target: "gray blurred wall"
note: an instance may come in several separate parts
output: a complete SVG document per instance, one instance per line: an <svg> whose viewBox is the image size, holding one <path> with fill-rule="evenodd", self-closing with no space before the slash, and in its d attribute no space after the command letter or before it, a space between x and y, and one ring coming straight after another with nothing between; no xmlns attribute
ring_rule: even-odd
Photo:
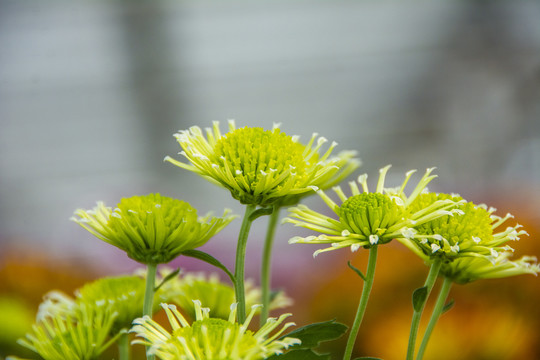
<svg viewBox="0 0 540 360"><path fill-rule="evenodd" d="M339 142L339 149L356 149L365 163L362 170L375 175L378 168L390 163L395 164L389 180L398 182L406 169L437 166L440 177L434 187L474 196L475 192L515 187L529 189L540 203L540 19L539 2L361 1L196 2L178 1L150 2L135 1L99 2L35 1L0 1L0 246L27 245L58 256L77 256L100 253L104 248L68 219L77 207L91 208L98 199L114 205L122 196L155 192L186 199L203 212L231 207L240 214L242 209L226 192L162 161L163 157L180 151L171 134L194 125L209 126L213 120L220 120L225 131L227 118L235 118L238 125L271 127L273 122L281 122L283 131L308 139L313 131ZM238 223L220 236L235 238Z"/></svg>

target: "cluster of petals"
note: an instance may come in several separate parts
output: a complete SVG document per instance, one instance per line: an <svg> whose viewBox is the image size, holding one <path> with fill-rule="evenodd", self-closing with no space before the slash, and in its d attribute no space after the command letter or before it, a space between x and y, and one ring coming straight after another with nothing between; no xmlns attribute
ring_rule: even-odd
<svg viewBox="0 0 540 360"><path fill-rule="evenodd" d="M299 136L290 136L282 132L276 123L271 130L248 127L240 128L230 119L227 133L222 134L218 122L203 130L196 125L175 135L187 163L165 156L165 161L193 172L226 189L242 204L270 207L292 206L283 222L315 231L317 235L290 238L289 243L329 244L313 254L344 248L354 251L385 244L395 239L411 250L426 262L441 261L440 274L457 283L468 283L474 280L540 273L540 267L532 255L511 260L514 249L507 244L527 234L520 225L504 226L513 215L497 216L494 208L468 202L458 195L430 193L426 187L436 176L432 174L434 168L428 168L409 194L404 192L415 170L407 172L402 183L396 187L385 187L385 181L390 165L380 169L374 192L369 190L365 173L350 183L348 191L337 185L362 164L353 150L331 155L338 143L333 142L323 151L327 139L314 133L307 144L299 143ZM167 280L155 296L160 299L171 329L167 330L149 316L136 318L130 331L137 336L133 343L147 346L147 352L165 360L258 360L281 354L292 346L300 344L300 340L281 335L295 323L283 323L290 314L268 319L256 332L247 328L260 308L260 290L248 283L246 287L246 301L252 308L244 323L237 323L234 289L214 275L188 274L171 277L171 271L162 269L160 277ZM74 299L59 292L50 292L40 307L34 328L20 343L46 359L95 359L129 327L132 319L141 313L144 279L126 276L126 280L103 279L81 289ZM185 202L155 194L125 198L113 209L100 202L91 210L77 209L72 220L100 239L125 251L130 258L145 264L165 264L184 252L203 245L235 218L226 210L221 217L197 217L197 211ZM316 192L328 208L321 213L298 203L303 197ZM275 308L290 305L290 299L280 293L269 306ZM324 192L331 187L335 197ZM175 306L180 306L190 323ZM232 302L230 309L222 306ZM201 299L208 307L203 309Z"/></svg>
<svg viewBox="0 0 540 360"><path fill-rule="evenodd" d="M81 308L93 308L100 310L107 308L116 315L110 334L115 335L123 329L130 329L132 320L141 315L145 288L145 281L142 277L133 275L134 276L118 276L104 277L91 282L76 290L74 298L58 290L51 291L44 296L44 299L40 305L36 316L37 322L41 322L46 319L74 317ZM161 297L162 291L158 290L155 297Z"/></svg>
<svg viewBox="0 0 540 360"><path fill-rule="evenodd" d="M517 260L510 260L514 250L507 242L518 241L522 235L528 235L519 224L512 226L503 226L510 219L514 217L510 214L502 217L493 214L497 209L482 204L477 206L471 202L465 202L460 207L458 213L451 217L445 216L424 224L420 229L431 236L416 240L410 247L426 261L430 262L438 258L442 259L441 274L459 283L465 283L479 279L504 277L528 273L535 274L539 272L539 267L536 263L536 258L529 256L525 256ZM445 198L462 199L458 194L431 194L431 200Z"/></svg>
<svg viewBox="0 0 540 360"><path fill-rule="evenodd" d="M335 202L323 190L316 190L327 206L338 218L329 217L326 213L320 213L310 209L303 204L289 209L289 216L283 221L321 233L317 236L299 237L294 237L288 241L294 243L331 244L331 247L318 250L313 254L348 247L354 252L361 247L367 248L374 245L383 244L395 239L410 245L416 239L425 236L414 231L415 227L439 217L447 215L453 215L459 203L448 199L435 202L429 206L416 212L410 212L409 207L418 195L425 191L428 183L437 176L431 175L433 168L427 170L410 195L406 195L404 191L406 186L414 171L408 171L401 186L394 188L385 188L384 184L386 175L391 166L387 166L381 169L375 192L370 194L367 183L367 175L361 175L356 182L349 182L350 191L352 195L348 197L340 186L334 187L333 190L339 199L341 205ZM366 201L366 205L358 211L353 210L346 213L343 208L363 195Z"/></svg>
<svg viewBox="0 0 540 360"><path fill-rule="evenodd" d="M131 331L142 339L137 339L132 343L138 343L149 347L149 353L153 354L164 360L195 360L202 359L225 360L255 360L264 359L272 355L280 354L289 347L300 343L299 339L286 337L280 338L281 334L295 323L289 322L272 334L290 314L284 314L277 318L268 318L265 324L255 332L248 330L249 324L255 314L256 306L253 307L245 322L241 324L236 322L236 304L232 305L228 320L217 318L210 318L210 308L202 308L199 300L194 300L196 318L194 322L190 324L174 305L162 304L168 318L172 331L167 330L147 316L134 320Z"/></svg>
<svg viewBox="0 0 540 360"><path fill-rule="evenodd" d="M198 299L210 309L209 317L218 318L227 319L230 312L229 304L236 302L234 287L228 283L222 281L216 273L209 274L194 272L187 272L174 277L165 282L161 287L159 296L162 302L172 303L178 306L183 313L195 319L195 303L190 299ZM261 303L261 289L255 286L253 282L248 280L245 284L245 291L246 307L249 308L254 305ZM283 308L292 305L292 299L285 295L284 291L279 291L273 296L269 306L269 310ZM160 278L166 278L173 271L169 268L164 268L159 270L159 274Z"/></svg>
<svg viewBox="0 0 540 360"><path fill-rule="evenodd" d="M56 299L64 303L57 308L55 312L42 313L37 322L26 336L18 341L18 343L38 354L45 360L72 359L97 359L112 344L118 339L119 333L115 336L110 337L111 330L118 315L108 303L95 306L83 303L71 308L64 307L66 299ZM18 359L14 356L9 359Z"/></svg>
<svg viewBox="0 0 540 360"><path fill-rule="evenodd" d="M537 275L540 271L540 266L537 262L537 258L533 256L523 256L515 261L509 258L514 254L510 251L506 251L498 254L491 259L487 259L482 257L461 257L448 263L444 263L441 268L441 274L457 283L463 284L482 279L491 279L508 277L526 274Z"/></svg>
<svg viewBox="0 0 540 360"><path fill-rule="evenodd" d="M170 262L184 251L194 249L203 245L213 236L230 223L236 217L229 214L230 210L225 210L222 217L212 217L210 213L203 217L198 217L196 209L192 208L188 203L156 194L143 195L122 199L115 209L108 207L102 202L98 202L96 207L90 210L77 209L71 219L100 239L125 251L130 258L145 264L154 264Z"/></svg>
<svg viewBox="0 0 540 360"><path fill-rule="evenodd" d="M335 156L330 156L337 144L333 141L324 154L318 153L328 140L314 133L307 145L300 144L298 136L289 136L279 130L279 124L275 124L272 130L246 127L237 129L234 121L229 119L229 131L222 136L218 122L214 122L212 128L205 128L206 136L202 129L195 126L174 135L182 149L181 153L188 161L188 164L166 156L165 160L177 166L194 172L212 182L229 190L234 198L245 204L265 206L276 205L284 206L296 204L301 198L311 192L310 186L321 188L328 188L338 183L360 166L360 160L355 157L356 153L352 151L344 151Z"/></svg>

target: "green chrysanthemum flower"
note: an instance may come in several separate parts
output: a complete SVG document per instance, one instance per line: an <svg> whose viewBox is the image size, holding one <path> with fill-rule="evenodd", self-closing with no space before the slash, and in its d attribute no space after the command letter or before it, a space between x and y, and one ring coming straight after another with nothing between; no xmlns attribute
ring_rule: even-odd
<svg viewBox="0 0 540 360"><path fill-rule="evenodd" d="M512 250L509 246L503 246L508 240L518 240L520 235L527 234L523 231L518 231L520 225L509 227L503 232L495 234L495 229L513 216L509 214L504 218L492 215L495 209L489 209L484 205L476 205L471 202L465 202L459 209L459 216L445 216L418 226L417 230L423 233L438 236L422 239L417 244L426 255L433 256L442 256L449 259L466 256L475 256L496 257L499 251ZM412 203L411 208L417 210L428 206L434 202L443 199L451 199L455 201L464 201L459 195L441 194L429 193L431 194L422 194Z"/></svg>
<svg viewBox="0 0 540 360"><path fill-rule="evenodd" d="M459 283L466 283L477 279L503 277L521 274L538 272L538 265L534 264L534 257L525 257L516 261L509 260L510 254L515 250L505 243L512 241L517 241L523 235L527 235L526 231L520 230L521 225L507 226L502 232L497 229L513 216L508 213L504 218L494 215L495 209L482 205L476 205L471 202L466 202L459 208L458 215L452 216L444 216L418 226L417 231L433 236L417 238L410 246L420 249L419 255L427 261L441 256L443 261L441 269L441 273ZM460 196L453 194L421 194L411 205L411 209L420 209L443 199L451 199L455 201L464 201Z"/></svg>
<svg viewBox="0 0 540 360"><path fill-rule="evenodd" d="M34 324L31 332L27 334L25 338L18 340L19 344L37 353L45 360L92 360L97 359L101 353L116 341L116 337L110 338L108 337L117 314L106 304L100 307L82 304L72 313L65 313L55 316L48 316Z"/></svg>
<svg viewBox="0 0 540 360"><path fill-rule="evenodd" d="M92 306L98 306L102 304L109 304L114 312L118 313L112 328L112 335L118 332L122 329L129 329L133 320L142 315L145 286L145 279L135 276L119 276L102 278L85 285L76 292L77 299L77 303ZM161 292L160 290L155 296L156 299ZM154 311L158 310L158 306L154 306Z"/></svg>
<svg viewBox="0 0 540 360"><path fill-rule="evenodd" d="M76 297L73 298L59 291L51 291L44 296L44 300L39 306L38 313L36 317L38 322L44 321L48 319L74 317L82 306L86 309L92 308L101 309L105 306L109 307L111 311L117 314L111 329L111 335L115 335L123 329L129 329L133 320L141 316L142 311L145 287L145 281L142 277L134 276L119 276L117 277L107 277L99 279L85 285L81 288L76 290ZM157 298L162 296L163 291L160 288L154 297ZM155 306L154 311L158 310L159 306Z"/></svg>
<svg viewBox="0 0 540 360"><path fill-rule="evenodd" d="M510 251L505 251L500 253L495 257L488 259L480 257L464 257L458 258L451 262L445 263L441 266L441 274L450 279L456 283L463 284L482 279L488 279L501 278L525 274L537 275L540 271L540 266L536 263L537 258L533 256L524 256L517 260L509 260L513 253Z"/></svg>
<svg viewBox="0 0 540 360"><path fill-rule="evenodd" d="M162 293L161 298L163 302L173 303L179 306L182 311L188 314L191 318L195 318L195 308L192 299L198 299L210 308L209 316L213 318L227 319L231 310L227 304L235 303L235 293L234 289L231 285L221 282L217 274L211 274L208 276L202 273L187 273L179 277L175 277L165 283L161 289ZM245 293L246 291L246 307L250 307L261 302L261 290L257 288L250 282L246 282ZM269 306L270 309L277 309L292 305L292 299L288 298L283 292L277 292L273 298ZM167 272L161 274L162 278L166 276Z"/></svg>
<svg viewBox="0 0 540 360"><path fill-rule="evenodd" d="M407 243L420 236L414 228L424 223L444 215L450 215L454 213L457 203L449 199L438 201L424 208L411 211L410 205L435 176L431 175L432 169L428 169L411 194L407 197L403 190L414 171L408 172L400 188L384 188L384 180L390 165L380 170L380 174L375 192L369 192L367 184L367 175L361 175L358 179L358 183L354 182L349 183L352 193L352 197L347 197L340 186L332 188L341 201L341 206L336 203L321 190L316 191L333 212L337 215L338 219L331 218L324 214L316 212L303 205L289 209L290 216L283 221L322 233L320 236L295 237L289 240L290 243L332 244L331 247L316 251L314 255L323 252L348 247L354 252L361 247L370 247L377 244L384 244L395 238L402 242ZM358 184L362 185L363 193L359 190Z"/></svg>
<svg viewBox="0 0 540 360"><path fill-rule="evenodd" d="M203 217L197 217L197 211L186 202L162 196L158 194L150 194L145 196L135 196L128 198L123 198L114 210L99 201L93 210L78 209L71 219L100 239L125 251L130 258L145 264L154 264L170 262L184 251L194 249L203 245L213 236L230 223L236 217L230 215L226 209L222 217L211 217L209 213Z"/></svg>
<svg viewBox="0 0 540 360"><path fill-rule="evenodd" d="M162 304L172 328L172 333L166 330L147 316L135 320L131 332L135 332L137 336L144 338L144 340L136 340L132 343L139 343L150 347L150 352L163 360L197 360L201 359L222 360L253 360L264 359L275 354L279 354L290 346L301 343L298 339L288 337L278 340L279 336L288 328L295 324L291 322L286 324L278 331L271 335L290 314L281 315L278 319L270 318L256 333L247 329L249 324L255 313L255 307L253 307L245 322L241 325L235 321L236 315L236 307L234 303L231 309L228 320L209 317L209 308L201 308L201 302L195 299L196 320L190 325L174 305Z"/></svg>
<svg viewBox="0 0 540 360"><path fill-rule="evenodd" d="M289 136L281 132L276 123L272 130L246 127L237 129L233 120L229 122L229 132L224 135L221 134L218 122L214 122L212 129L206 129L206 138L201 129L195 126L174 135L184 151L180 152L191 164L182 163L168 156L164 159L177 166L195 172L208 180L229 190L234 198L245 204L265 206L278 204L282 206L296 204L302 196L309 195L311 186L325 189L338 183L360 166L360 162L352 151L342 152L335 157L329 157L337 143L333 142L322 156L318 152L327 140L314 134L307 145L299 144L297 136Z"/></svg>

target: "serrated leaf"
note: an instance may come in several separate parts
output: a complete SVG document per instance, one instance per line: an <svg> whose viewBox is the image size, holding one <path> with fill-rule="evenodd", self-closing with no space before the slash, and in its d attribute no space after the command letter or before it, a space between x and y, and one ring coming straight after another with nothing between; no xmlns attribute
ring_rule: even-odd
<svg viewBox="0 0 540 360"><path fill-rule="evenodd" d="M317 354L311 350L307 349L303 349L301 350L293 350L289 351L284 354L280 355L273 355L265 360L329 360L331 359L330 355L321 355Z"/></svg>
<svg viewBox="0 0 540 360"><path fill-rule="evenodd" d="M413 308L415 312L420 312L425 303L427 298L428 293L428 289L425 285L424 287L419 288L414 291L412 297Z"/></svg>
<svg viewBox="0 0 540 360"><path fill-rule="evenodd" d="M350 261L347 262L348 266L355 272L365 281L366 281L366 277L362 272L362 271L357 268L356 267L352 265Z"/></svg>
<svg viewBox="0 0 540 360"><path fill-rule="evenodd" d="M156 291L160 289L163 285L174 277L178 275L180 271L180 268L177 269L166 276L157 287L155 287L154 291Z"/></svg>
<svg viewBox="0 0 540 360"><path fill-rule="evenodd" d="M445 313L450 310L452 310L450 309L454 306L455 302L453 298L452 300L451 300L444 306L442 310L441 315Z"/></svg>
<svg viewBox="0 0 540 360"><path fill-rule="evenodd" d="M209 254L199 250L186 250L180 254L191 257L196 258L214 266L222 270L228 275L234 285L236 282L234 275L229 271L225 265L224 265L218 260Z"/></svg>
<svg viewBox="0 0 540 360"><path fill-rule="evenodd" d="M322 342L334 340L342 336L346 332L348 328L346 325L339 323L334 320L311 324L305 326L297 329L281 337L281 339L288 337L297 338L301 340L301 344L292 346L295 349L311 349L317 347Z"/></svg>

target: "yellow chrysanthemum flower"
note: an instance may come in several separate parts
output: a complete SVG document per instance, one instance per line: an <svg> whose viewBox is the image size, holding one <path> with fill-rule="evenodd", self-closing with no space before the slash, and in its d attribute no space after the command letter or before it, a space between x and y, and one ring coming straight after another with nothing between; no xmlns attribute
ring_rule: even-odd
<svg viewBox="0 0 540 360"><path fill-rule="evenodd" d="M65 312L55 316L47 316L33 325L32 330L26 337L17 341L23 346L37 353L45 360L91 360L98 359L101 353L116 341L117 337L109 338L110 332L117 314L107 303L100 306L89 306L82 304L72 313Z"/></svg>
<svg viewBox="0 0 540 360"><path fill-rule="evenodd" d="M96 207L91 210L77 209L72 219L95 236L100 239L125 251L130 258L145 264L156 264L170 262L184 251L194 249L203 245L213 236L230 223L236 217L230 215L227 209L221 217L211 217L209 213L203 217L197 217L197 211L186 202L155 194L127 198L123 198L114 210L107 206L102 202L98 202Z"/></svg>
<svg viewBox="0 0 540 360"><path fill-rule="evenodd" d="M174 305L162 304L172 328L171 333L147 316L135 320L131 331L143 339L132 342L150 346L149 352L164 360L197 360L201 359L224 360L255 360L264 359L275 354L279 354L290 346L301 343L298 339L286 337L278 340L281 334L294 323L290 322L285 324L280 330L271 335L290 314L281 315L278 319L270 318L256 333L247 329L249 324L255 313L255 307L253 307L245 322L241 324L236 322L236 304L232 305L228 320L209 317L210 308L201 308L201 302L194 299L196 319L192 324L188 323Z"/></svg>
<svg viewBox="0 0 540 360"><path fill-rule="evenodd" d="M296 204L302 196L309 194L312 186L325 189L338 183L360 166L360 162L352 151L341 152L335 158L330 156L337 143L333 142L323 155L319 154L320 149L327 140L314 134L307 145L299 144L297 136L290 136L280 131L278 123L270 130L247 127L237 129L234 121L229 120L229 133L221 135L218 122L214 122L212 129L206 128L206 137L197 125L174 135L183 150L180 154L188 158L189 164L183 163L168 156L164 159L177 166L195 172L210 181L229 190L234 198L245 204L265 206L278 204L282 206Z"/></svg>
<svg viewBox="0 0 540 360"><path fill-rule="evenodd" d="M395 238L402 242L407 243L420 236L415 228L424 223L444 215L451 215L455 212L456 202L449 199L438 201L426 207L412 212L410 206L417 196L425 189L427 184L436 176L431 175L432 169L428 169L411 194L407 196L404 192L405 187L414 171L408 172L400 188L384 188L385 177L390 165L380 170L380 174L375 192L369 192L367 184L367 175L361 175L356 182L349 182L352 196L347 197L341 187L332 188L342 203L340 206L321 190L316 191L331 210L337 215L339 219L331 218L325 214L316 212L303 205L289 209L290 215L283 221L322 233L318 236L296 237L289 240L290 243L331 244L331 247L315 251L314 256L322 252L348 247L354 252L361 247L368 248L375 245L387 243ZM362 187L363 193L359 189L358 184Z"/></svg>
<svg viewBox="0 0 540 360"><path fill-rule="evenodd" d="M195 318L195 308L192 299L198 299L205 304L211 309L209 316L213 318L218 318L227 319L230 312L229 304L235 302L235 292L233 286L223 282L219 278L216 273L208 275L201 273L188 273L173 278L166 282L160 289L162 302L173 303L179 306L182 311L188 314L191 318ZM245 285L246 299L246 307L248 308L261 302L261 290L248 281ZM273 298L269 305L269 309L277 309L292 305L292 300L280 290ZM162 270L161 277L165 277L171 270Z"/></svg>
<svg viewBox="0 0 540 360"><path fill-rule="evenodd" d="M429 260L439 257L443 260L440 273L458 283L464 283L483 278L491 278L504 277L528 273L537 274L539 267L534 263L535 257L525 257L516 261L508 260L514 249L505 243L519 240L520 236L528 235L525 231L519 230L522 225L508 226L502 231L497 230L513 215L508 214L504 217L494 216L495 209L482 205L476 205L471 202L465 202L459 209L459 214L454 216L444 216L421 225L416 228L419 232L433 236L416 238L414 242L409 244L424 259ZM458 194L420 194L410 207L414 210L418 210L443 199L450 199L456 201L464 201Z"/></svg>

